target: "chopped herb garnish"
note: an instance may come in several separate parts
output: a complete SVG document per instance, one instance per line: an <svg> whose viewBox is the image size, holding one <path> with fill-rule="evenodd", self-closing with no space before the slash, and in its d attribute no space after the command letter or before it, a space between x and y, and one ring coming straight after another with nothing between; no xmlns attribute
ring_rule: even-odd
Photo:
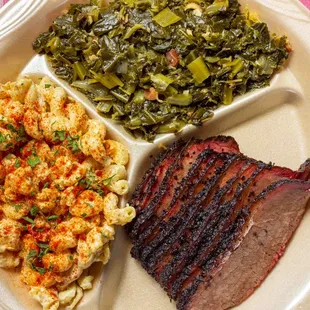
<svg viewBox="0 0 310 310"><path fill-rule="evenodd" d="M86 202L85 201L85 205L86 205L91 208L95 207L94 206L93 204Z"/></svg>
<svg viewBox="0 0 310 310"><path fill-rule="evenodd" d="M99 184L97 187L97 193L102 197L104 197L104 192L101 188Z"/></svg>
<svg viewBox="0 0 310 310"><path fill-rule="evenodd" d="M23 207L20 205L12 204L13 208L14 207L16 212L20 212L18 211Z"/></svg>
<svg viewBox="0 0 310 310"><path fill-rule="evenodd" d="M18 132L15 127L11 124L8 124L6 125L7 129L8 129L14 133L18 133Z"/></svg>
<svg viewBox="0 0 310 310"><path fill-rule="evenodd" d="M49 245L47 244L41 243L37 243L37 244L39 247L44 249L49 248Z"/></svg>
<svg viewBox="0 0 310 310"><path fill-rule="evenodd" d="M58 184L55 185L55 186L59 192L63 191L65 189L63 188Z"/></svg>
<svg viewBox="0 0 310 310"><path fill-rule="evenodd" d="M49 188L48 187L50 184L50 182L46 182L43 187L43 189Z"/></svg>
<svg viewBox="0 0 310 310"><path fill-rule="evenodd" d="M4 134L0 133L0 143L3 143L8 141L8 139L7 135L2 135Z"/></svg>
<svg viewBox="0 0 310 310"><path fill-rule="evenodd" d="M28 165L33 168L41 162L39 157L35 155L31 155L33 156L30 156L27 160Z"/></svg>
<svg viewBox="0 0 310 310"><path fill-rule="evenodd" d="M105 186L109 186L111 184L112 180L115 176L115 175L112 176L106 179L102 180L102 184Z"/></svg>
<svg viewBox="0 0 310 310"><path fill-rule="evenodd" d="M50 88L51 86L51 84L45 84L45 88Z"/></svg>
<svg viewBox="0 0 310 310"><path fill-rule="evenodd" d="M53 141L64 141L66 138L66 131L62 130L63 131L54 131L54 132L53 135L54 133Z"/></svg>
<svg viewBox="0 0 310 310"><path fill-rule="evenodd" d="M42 275L46 273L46 269L44 268L34 266L34 269L40 273Z"/></svg>
<svg viewBox="0 0 310 310"><path fill-rule="evenodd" d="M30 210L30 212L31 216L35 217L40 211L40 210L35 204Z"/></svg>
<svg viewBox="0 0 310 310"><path fill-rule="evenodd" d="M37 250L31 249L28 254L27 259L30 260L32 258L36 257L38 254Z"/></svg>
<svg viewBox="0 0 310 310"><path fill-rule="evenodd" d="M59 216L55 215L54 215L47 217L47 220L50 221L55 220L59 218Z"/></svg>
<svg viewBox="0 0 310 310"><path fill-rule="evenodd" d="M31 193L30 191L30 196L33 196L31 197L35 196L35 192L33 190Z"/></svg>
<svg viewBox="0 0 310 310"><path fill-rule="evenodd" d="M70 260L73 260L73 256L71 254L69 257Z"/></svg>
<svg viewBox="0 0 310 310"><path fill-rule="evenodd" d="M79 136L71 137L73 136L68 136L68 146L71 150L73 154L78 153L76 152L80 152L80 150L78 142L80 137Z"/></svg>
<svg viewBox="0 0 310 310"><path fill-rule="evenodd" d="M24 220L34 225L35 223L31 218L27 217L22 217Z"/></svg>
<svg viewBox="0 0 310 310"><path fill-rule="evenodd" d="M56 150L53 155L56 156L59 154L59 150Z"/></svg>
<svg viewBox="0 0 310 310"><path fill-rule="evenodd" d="M87 217L87 215L88 214L84 213L80 216L85 217Z"/></svg>
<svg viewBox="0 0 310 310"><path fill-rule="evenodd" d="M21 163L19 158L17 158L15 162L14 167L17 168L21 167Z"/></svg>

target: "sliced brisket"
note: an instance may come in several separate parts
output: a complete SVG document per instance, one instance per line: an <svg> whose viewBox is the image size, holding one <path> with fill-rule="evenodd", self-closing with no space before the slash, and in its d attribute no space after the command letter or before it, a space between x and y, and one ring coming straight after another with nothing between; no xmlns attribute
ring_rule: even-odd
<svg viewBox="0 0 310 310"><path fill-rule="evenodd" d="M248 297L265 278L284 252L286 246L299 224L306 210L307 204L310 198L310 183L293 180L281 180L271 185L256 198L254 202L243 211L243 225L237 224L239 234L234 235L231 230L227 236L236 236L228 243L223 245L230 258L224 263L219 263L223 266L211 278L207 268L203 266L205 272L193 281L191 287L183 293L178 302L178 309L213 310L228 309L238 305ZM222 254L220 261L224 259Z"/></svg>
<svg viewBox="0 0 310 310"><path fill-rule="evenodd" d="M151 274L177 303L178 309L224 310L237 305L247 298L263 280L283 253L287 243L296 229L306 209L307 202L310 197L310 182L304 182L310 178L310 163L309 159L297 173L289 169L265 164L240 154L238 145L233 138L220 136L202 140L192 139L186 143L182 141L175 143L163 153L148 171L129 202L137 209L137 219L127 229L133 242L132 256L138 259L149 274Z"/></svg>

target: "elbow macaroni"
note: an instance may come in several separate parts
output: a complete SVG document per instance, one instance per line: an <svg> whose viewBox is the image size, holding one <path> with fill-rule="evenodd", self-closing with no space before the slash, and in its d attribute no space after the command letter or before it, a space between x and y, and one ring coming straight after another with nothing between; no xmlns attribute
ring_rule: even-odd
<svg viewBox="0 0 310 310"><path fill-rule="evenodd" d="M21 264L21 280L30 287L30 295L40 303L45 310L56 310L63 304L68 310L74 308L83 296L83 290L91 290L94 278L86 271L95 262L101 262L104 266L110 259L110 243L114 238L116 225L124 225L132 220L135 215L134 209L129 206L119 210L119 197L128 193L129 188L126 167L129 161L129 152L123 144L106 138L106 128L100 121L89 119L84 107L68 96L64 89L55 85L49 78L45 77L37 84L27 77L4 85L0 84L0 203L1 207L0 228L0 268L15 268Z"/></svg>

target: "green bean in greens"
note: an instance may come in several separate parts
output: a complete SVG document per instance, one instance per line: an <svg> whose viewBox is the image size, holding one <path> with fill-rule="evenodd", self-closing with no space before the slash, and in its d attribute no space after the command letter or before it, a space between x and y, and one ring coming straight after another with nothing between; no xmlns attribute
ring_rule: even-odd
<svg viewBox="0 0 310 310"><path fill-rule="evenodd" d="M270 33L266 24L246 12L242 14L238 0L125 0L112 2L109 7L104 7L103 1L93 0L88 4L72 4L67 13L56 18L48 32L39 35L32 46L39 54L48 54L57 75L88 96L100 113L120 122L125 128L135 135L151 141L160 133L177 132L187 124L201 125L213 115L213 110L223 104L231 104L234 96L269 85L271 77L283 64L289 55L290 50L286 37L280 37Z"/></svg>

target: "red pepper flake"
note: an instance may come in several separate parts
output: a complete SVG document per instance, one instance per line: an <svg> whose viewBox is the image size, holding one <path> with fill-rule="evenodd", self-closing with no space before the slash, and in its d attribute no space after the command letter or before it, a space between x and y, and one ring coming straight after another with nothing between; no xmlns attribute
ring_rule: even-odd
<svg viewBox="0 0 310 310"><path fill-rule="evenodd" d="M152 101L154 101L158 99L158 92L154 89L156 88L151 87L151 88L145 91L144 94L145 99Z"/></svg>
<svg viewBox="0 0 310 310"><path fill-rule="evenodd" d="M170 51L166 53L166 57L169 62L170 62L171 66L176 67L179 63L179 56L175 49L171 49Z"/></svg>

